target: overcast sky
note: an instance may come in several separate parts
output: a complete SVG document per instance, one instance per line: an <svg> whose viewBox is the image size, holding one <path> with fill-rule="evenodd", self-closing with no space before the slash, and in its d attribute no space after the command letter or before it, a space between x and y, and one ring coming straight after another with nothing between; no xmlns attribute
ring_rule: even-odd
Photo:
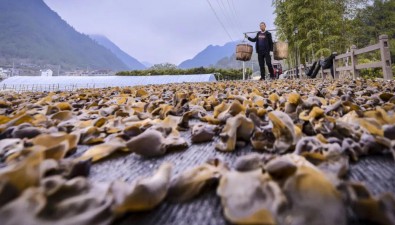
<svg viewBox="0 0 395 225"><path fill-rule="evenodd" d="M223 45L232 39L237 40L243 38L242 32L258 30L260 21L265 21L269 29L274 27L273 23L274 18L271 0L66 0L43 0L66 21L78 31L87 34L101 34L106 36L123 50L140 61L147 61L153 64L167 62L178 64L187 59L193 58L196 54L209 45ZM222 28L208 2L209 1L229 34Z"/></svg>

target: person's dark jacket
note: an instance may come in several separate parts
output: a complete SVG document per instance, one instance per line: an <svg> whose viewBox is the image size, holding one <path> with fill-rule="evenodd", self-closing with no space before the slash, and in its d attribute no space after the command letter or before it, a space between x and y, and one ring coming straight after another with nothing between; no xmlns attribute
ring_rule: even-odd
<svg viewBox="0 0 395 225"><path fill-rule="evenodd" d="M333 67L333 61L337 55L332 53L329 57L326 58L322 61L320 63L323 69L328 69Z"/></svg>
<svg viewBox="0 0 395 225"><path fill-rule="evenodd" d="M272 51L273 51L273 42L272 35L269 31L261 32L261 31L256 34L255 38L248 37L248 40L252 42L256 42L255 47L257 53L268 53L264 50L259 49L258 38L258 37L261 33L265 33L267 37L265 40L266 42L266 44L269 48L269 52Z"/></svg>
<svg viewBox="0 0 395 225"><path fill-rule="evenodd" d="M337 53L332 53L331 55L323 60L319 60L313 63L313 64L308 71L307 73L306 71L306 75L312 78L315 78L317 75L321 67L323 68L321 69L330 69L331 74L334 79L334 73L333 62L335 58L337 55Z"/></svg>

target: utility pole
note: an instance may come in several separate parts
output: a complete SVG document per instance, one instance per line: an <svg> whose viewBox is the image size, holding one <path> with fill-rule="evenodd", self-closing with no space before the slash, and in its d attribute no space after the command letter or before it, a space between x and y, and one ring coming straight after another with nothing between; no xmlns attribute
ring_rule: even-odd
<svg viewBox="0 0 395 225"><path fill-rule="evenodd" d="M13 60L13 65L11 73L11 77L13 77L14 73L14 62Z"/></svg>
<svg viewBox="0 0 395 225"><path fill-rule="evenodd" d="M251 62L251 72L250 79L252 79L252 75L254 72L254 66L252 60Z"/></svg>
<svg viewBox="0 0 395 225"><path fill-rule="evenodd" d="M243 61L243 80L245 80L245 71L246 73L245 68L245 61Z"/></svg>
<svg viewBox="0 0 395 225"><path fill-rule="evenodd" d="M296 61L296 77L299 78L299 64L298 59L299 55L298 50L297 39L298 29L299 28L295 27L294 32L295 37L296 51L295 57Z"/></svg>

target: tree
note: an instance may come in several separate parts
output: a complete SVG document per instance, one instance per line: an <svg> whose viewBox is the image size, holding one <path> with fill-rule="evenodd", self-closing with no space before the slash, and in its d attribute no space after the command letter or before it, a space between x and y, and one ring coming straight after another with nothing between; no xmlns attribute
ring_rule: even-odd
<svg viewBox="0 0 395 225"><path fill-rule="evenodd" d="M176 65L169 63L163 63L159 64L156 64L149 68L151 70L174 70L178 68Z"/></svg>
<svg viewBox="0 0 395 225"><path fill-rule="evenodd" d="M353 37L355 44L359 47L363 47L370 44L377 43L379 36L383 34L387 34L390 39L390 43L391 53L392 62L395 62L395 0L375 0L372 5L371 5L359 10L353 22L354 29L360 31L355 33Z"/></svg>
<svg viewBox="0 0 395 225"><path fill-rule="evenodd" d="M300 57L300 62L315 60L317 57L326 56L333 52L344 52L349 47L352 40L348 38L349 27L353 17L355 17L357 9L366 4L367 0L273 0L273 4L276 8L275 11L276 15L275 23L280 32L278 32L280 40L288 40L291 54L290 57L291 64L295 65L295 58Z"/></svg>

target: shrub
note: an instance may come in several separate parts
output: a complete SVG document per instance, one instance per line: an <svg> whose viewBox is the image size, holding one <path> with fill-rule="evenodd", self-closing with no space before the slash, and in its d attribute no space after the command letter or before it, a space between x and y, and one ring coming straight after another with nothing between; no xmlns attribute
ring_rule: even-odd
<svg viewBox="0 0 395 225"><path fill-rule="evenodd" d="M383 73L381 68L371 68L367 69L364 69L359 71L360 77L366 79L372 79L379 78L383 78ZM364 64L373 62L372 60L364 58L360 59L358 59L358 64Z"/></svg>
<svg viewBox="0 0 395 225"><path fill-rule="evenodd" d="M140 76L161 75L181 75L204 74L214 74L217 80L241 80L243 76L242 73L242 69L226 69L210 68L198 67L200 68L184 69L173 68L167 69L154 69L142 70L122 71L117 73L116 75L123 76ZM251 74L251 70L247 69L247 75Z"/></svg>

